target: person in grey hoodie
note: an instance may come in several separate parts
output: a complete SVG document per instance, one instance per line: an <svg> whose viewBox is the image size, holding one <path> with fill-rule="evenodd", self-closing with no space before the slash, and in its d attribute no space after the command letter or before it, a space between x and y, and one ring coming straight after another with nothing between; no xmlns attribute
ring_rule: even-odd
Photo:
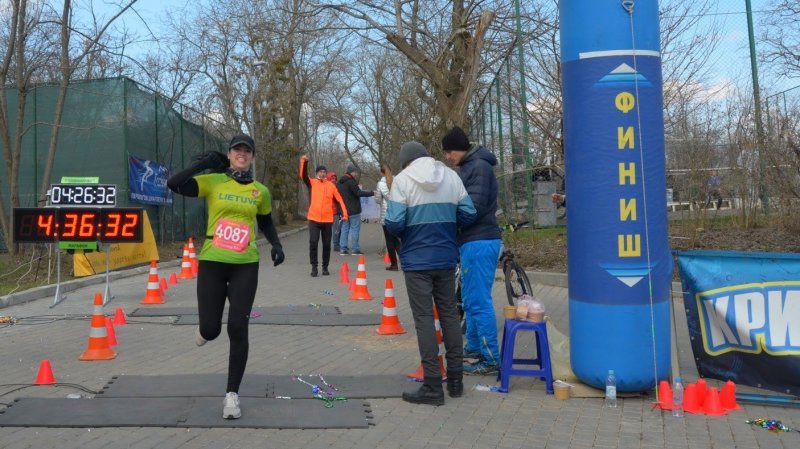
<svg viewBox="0 0 800 449"><path fill-rule="evenodd" d="M447 363L447 389L451 398L463 395L462 346L461 326L456 306L455 291L455 269L458 262L458 249L456 241L457 227L469 225L475 218L475 211L471 200L457 174L440 161L434 160L420 143L412 141L402 145L399 157L403 170L394 178L384 221L387 230L400 238L400 259L414 321L424 376L422 385L417 392L403 392L402 399L408 402L435 405L444 405L444 397L435 326L434 304L438 312Z"/></svg>

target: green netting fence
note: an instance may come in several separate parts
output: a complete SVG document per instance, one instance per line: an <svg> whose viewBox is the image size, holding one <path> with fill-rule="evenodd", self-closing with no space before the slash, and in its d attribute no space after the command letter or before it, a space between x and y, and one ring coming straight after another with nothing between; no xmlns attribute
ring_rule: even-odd
<svg viewBox="0 0 800 449"><path fill-rule="evenodd" d="M206 210L204 200L175 195L171 206L144 205L131 201L128 177L128 155L157 162L175 171L191 163L194 156L209 150L226 150L225 135L230 134L218 123L184 105L174 102L128 78L121 77L71 83L67 94L50 184L58 183L63 176L98 176L101 183L117 185L117 206L143 206L147 211L157 241L182 241L189 236L205 234ZM35 85L29 91L26 98L19 177L19 207L43 206L37 202L50 140L55 104L58 91L58 85ZM16 128L16 114L19 98L17 88L9 87L6 91L11 131ZM7 207L10 207L8 179L1 179L0 185ZM11 211L2 211L9 216Z"/></svg>

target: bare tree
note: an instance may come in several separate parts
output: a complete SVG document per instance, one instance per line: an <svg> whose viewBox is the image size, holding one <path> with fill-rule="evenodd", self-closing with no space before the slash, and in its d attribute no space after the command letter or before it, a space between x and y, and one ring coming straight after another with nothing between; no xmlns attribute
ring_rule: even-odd
<svg viewBox="0 0 800 449"><path fill-rule="evenodd" d="M419 139L425 144L430 144L438 140L434 136L441 134L445 128L454 125L468 126L468 112L479 76L488 69L483 58L487 36L497 15L496 8L502 6L509 8L508 4L484 1L462 1L416 0L404 2L388 1L357 0L344 2L318 3L319 7L337 11L348 28L381 45L385 45L384 40L401 53L413 64L414 69L411 73L416 82L416 93L436 115L438 124ZM503 11L503 17L509 17L508 11Z"/></svg>
<svg viewBox="0 0 800 449"><path fill-rule="evenodd" d="M761 45L760 58L763 62L775 63L779 75L789 78L800 78L800 3L794 0L773 0L767 9L768 13L762 16L761 23Z"/></svg>

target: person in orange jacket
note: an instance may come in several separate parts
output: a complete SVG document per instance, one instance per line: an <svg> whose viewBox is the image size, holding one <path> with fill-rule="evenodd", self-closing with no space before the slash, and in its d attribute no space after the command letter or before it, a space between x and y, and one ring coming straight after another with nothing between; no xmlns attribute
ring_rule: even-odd
<svg viewBox="0 0 800 449"><path fill-rule="evenodd" d="M320 235L322 239L322 275L326 276L330 274L328 267L330 259L332 229L334 220L335 202L339 203L342 211L344 220L348 219L346 207L336 185L327 179L327 168L323 165L316 166L315 178L309 178L307 171L309 156L305 153L300 160L300 177L309 189L310 201L307 216L309 227L310 261L312 268L310 275L315 278L318 274L318 250Z"/></svg>

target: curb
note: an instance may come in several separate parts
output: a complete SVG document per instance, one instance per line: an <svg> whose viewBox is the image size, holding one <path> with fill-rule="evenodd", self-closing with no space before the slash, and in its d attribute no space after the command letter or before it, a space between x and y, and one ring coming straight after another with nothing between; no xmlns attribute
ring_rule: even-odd
<svg viewBox="0 0 800 449"><path fill-rule="evenodd" d="M0 309L33 301L38 299L47 298L54 298L56 291L56 284L42 286L16 293L0 296ZM107 274L103 273L64 282L60 283L60 289L62 293L67 293L87 286L101 284L105 282ZM150 263L118 271L112 271L108 273L108 280L112 281L125 278L149 273ZM180 267L182 260L178 259L159 263L159 267L169 268ZM285 237L307 229L307 225L299 228L279 233L279 237ZM269 243L263 238L256 241L256 245L260 247L265 246Z"/></svg>

